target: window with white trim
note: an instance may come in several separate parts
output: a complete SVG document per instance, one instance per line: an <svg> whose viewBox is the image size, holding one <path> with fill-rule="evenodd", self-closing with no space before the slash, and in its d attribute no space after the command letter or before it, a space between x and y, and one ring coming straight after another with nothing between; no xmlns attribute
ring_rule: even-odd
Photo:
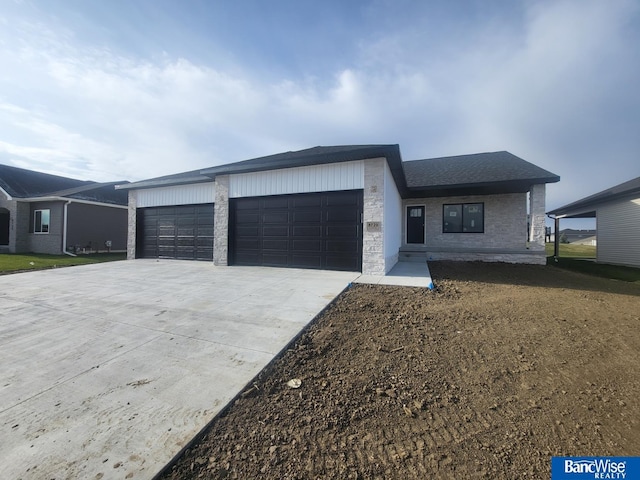
<svg viewBox="0 0 640 480"><path fill-rule="evenodd" d="M34 210L34 233L38 233L40 234L44 233L48 234L50 225L50 209L43 209L41 210Z"/></svg>

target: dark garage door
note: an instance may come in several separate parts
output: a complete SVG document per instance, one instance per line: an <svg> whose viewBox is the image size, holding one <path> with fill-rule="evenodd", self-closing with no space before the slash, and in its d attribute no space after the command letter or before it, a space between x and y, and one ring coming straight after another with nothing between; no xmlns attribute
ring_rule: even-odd
<svg viewBox="0 0 640 480"><path fill-rule="evenodd" d="M214 209L213 204L192 205L143 208L137 209L137 258L166 258L196 260L213 260L214 216Z"/></svg>
<svg viewBox="0 0 640 480"><path fill-rule="evenodd" d="M362 220L363 190L352 191L330 192L230 199L230 263L238 265L250 265L309 268L354 271L362 271Z"/></svg>

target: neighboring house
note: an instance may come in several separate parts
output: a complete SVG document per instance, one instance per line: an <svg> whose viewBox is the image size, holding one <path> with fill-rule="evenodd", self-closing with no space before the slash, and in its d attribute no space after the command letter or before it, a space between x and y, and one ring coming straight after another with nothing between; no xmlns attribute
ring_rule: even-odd
<svg viewBox="0 0 640 480"><path fill-rule="evenodd" d="M597 236L589 236L591 237L587 237L576 240L570 243L574 245L596 246L597 246Z"/></svg>
<svg viewBox="0 0 640 480"><path fill-rule="evenodd" d="M588 229L582 230L568 229L564 229L559 232L560 234L560 242L576 244L589 245L595 245L592 240L597 236L597 231Z"/></svg>
<svg viewBox="0 0 640 480"><path fill-rule="evenodd" d="M559 231L560 220L564 218L596 218L597 226L597 238L596 261L601 263L616 264L636 267L640 267L640 177L631 180L551 211L547 214L555 218L555 230Z"/></svg>
<svg viewBox="0 0 640 480"><path fill-rule="evenodd" d="M350 146L318 147L264 157L117 186L121 190L129 192L128 258L170 258L212 260L217 265L256 265L360 271L366 274L385 275L400 258L413 260L442 259L544 263L545 184L559 181L559 177L507 152L499 152L402 162L398 145L355 145ZM527 211L531 213L530 235L527 239Z"/></svg>
<svg viewBox="0 0 640 480"><path fill-rule="evenodd" d="M101 183L72 179L0 164L0 252L60 254L84 251L126 251L127 231L127 196L125 192L115 190L114 185L124 182Z"/></svg>

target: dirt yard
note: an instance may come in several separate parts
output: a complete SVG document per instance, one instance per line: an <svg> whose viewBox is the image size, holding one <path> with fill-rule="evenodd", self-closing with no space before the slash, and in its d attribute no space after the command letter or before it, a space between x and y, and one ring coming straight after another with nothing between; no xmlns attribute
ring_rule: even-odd
<svg viewBox="0 0 640 480"><path fill-rule="evenodd" d="M443 262L429 264L438 289L356 285L341 296L298 340L258 378L165 475L163 479L222 478L308 479L515 478L548 479L552 455L640 455L640 286L575 274L552 267ZM287 386L290 379L301 379L299 389Z"/></svg>

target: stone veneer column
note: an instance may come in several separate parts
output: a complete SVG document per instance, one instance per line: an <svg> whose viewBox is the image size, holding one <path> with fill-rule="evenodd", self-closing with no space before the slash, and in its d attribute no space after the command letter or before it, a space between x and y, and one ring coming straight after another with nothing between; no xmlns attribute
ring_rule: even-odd
<svg viewBox="0 0 640 480"><path fill-rule="evenodd" d="M530 206L529 210L530 214L530 235L529 239L530 245L530 249L535 250L545 250L545 184L537 184L532 186L529 193Z"/></svg>
<svg viewBox="0 0 640 480"><path fill-rule="evenodd" d="M214 265L220 266L224 266L228 265L228 240L229 218L229 175L215 177L214 222L214 246L213 257Z"/></svg>
<svg viewBox="0 0 640 480"><path fill-rule="evenodd" d="M385 270L383 222L384 210L384 157L364 160L364 190L363 213L363 262L362 273L368 275L385 275Z"/></svg>
<svg viewBox="0 0 640 480"><path fill-rule="evenodd" d="M136 241L137 233L136 229L137 223L137 190L129 190L128 197L128 222L127 245L127 260L136 259Z"/></svg>

